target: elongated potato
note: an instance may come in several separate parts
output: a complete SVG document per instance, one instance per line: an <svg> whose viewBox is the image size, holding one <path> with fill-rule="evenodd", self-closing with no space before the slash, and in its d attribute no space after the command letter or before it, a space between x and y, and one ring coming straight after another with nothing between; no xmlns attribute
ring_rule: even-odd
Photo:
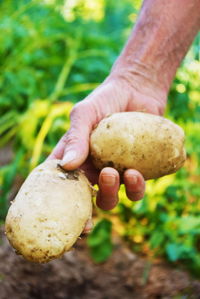
<svg viewBox="0 0 200 299"><path fill-rule="evenodd" d="M115 167L118 171L122 172L126 169L135 169L141 172L146 180L160 177L177 171L183 164L186 158L184 147L184 132L180 127L169 120L162 117L146 113L138 112L125 112L114 114L102 120L98 125L96 129L92 132L90 140L90 149L94 164L99 169L108 166Z"/></svg>
<svg viewBox="0 0 200 299"><path fill-rule="evenodd" d="M81 171L65 172L58 165L60 160L51 160L43 163L33 170L24 183L11 206L7 215L5 228L8 239L17 252L21 254L27 259L34 262L44 263L60 256L71 248L83 230L86 222L91 217L92 209L92 190L86 177Z"/></svg>

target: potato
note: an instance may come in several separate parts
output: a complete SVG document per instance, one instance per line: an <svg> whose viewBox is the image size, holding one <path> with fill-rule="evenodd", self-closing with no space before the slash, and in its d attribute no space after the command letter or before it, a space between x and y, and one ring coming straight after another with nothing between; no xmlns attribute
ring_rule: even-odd
<svg viewBox="0 0 200 299"><path fill-rule="evenodd" d="M88 219L91 218L92 210L92 188L84 174L79 170L66 172L59 166L60 160L49 160L40 165L32 171L22 186L8 212L5 225L7 237L14 248L27 259L34 262L44 263L59 257L66 251L70 250L83 230ZM177 171L183 164L186 158L184 147L184 132L180 127L165 118L146 113L138 112L124 112L114 114L102 120L92 133L90 140L90 150L93 161L96 167L100 169L106 166L111 166L122 172L126 169L132 168L141 172L146 180L156 178Z"/></svg>
<svg viewBox="0 0 200 299"><path fill-rule="evenodd" d="M91 217L92 211L92 190L88 181L84 174L80 170L65 172L59 165L60 160L49 160L40 165L32 171L22 186L8 212L5 225L7 237L12 245L18 253L23 255L26 259L35 262L44 263L61 256L64 252L69 250L75 242L81 233L87 221Z"/></svg>
<svg viewBox="0 0 200 299"><path fill-rule="evenodd" d="M180 127L169 120L162 117L151 114L139 112L125 112L121 113L116 113L102 120L94 130L91 135L90 142L90 150L94 165L99 169L108 166L114 167L120 172L130 168L135 169L142 173L142 174L146 180L153 179L175 172L182 166L186 158L184 147L184 132Z"/></svg>

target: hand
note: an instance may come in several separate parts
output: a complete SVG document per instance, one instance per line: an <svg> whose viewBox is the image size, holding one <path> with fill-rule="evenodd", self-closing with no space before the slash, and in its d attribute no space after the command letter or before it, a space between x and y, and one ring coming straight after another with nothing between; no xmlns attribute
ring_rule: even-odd
<svg viewBox="0 0 200 299"><path fill-rule="evenodd" d="M113 76L111 75L96 89L84 100L75 105L71 113L71 126L69 130L61 139L51 154L49 158L58 159L63 159L63 167L67 170L72 170L79 167L84 170L91 183L100 185L97 197L97 205L104 210L109 210L115 207L118 201L118 191L121 183L119 173L115 169L108 167L104 168L100 172L95 169L89 157L89 139L91 131L99 122L103 118L108 115L116 112L131 111L142 111L160 115L163 113L166 99L160 95L153 97L154 89L142 93L144 89L138 90L138 84L135 86L129 83L135 81L129 78ZM143 197L145 188L145 182L142 175L136 170L129 169L124 172L122 180L125 185L127 197L131 200L138 200Z"/></svg>
<svg viewBox="0 0 200 299"><path fill-rule="evenodd" d="M67 170L71 170L80 167L86 170L86 174L91 182L99 184L99 191L97 197L97 205L101 208L106 210L111 209L117 204L118 200L117 195L120 183L120 178L118 172L114 169L106 167L100 173L95 170L88 157L89 149L89 137L92 130L100 120L109 114L126 111L142 111L162 115L165 107L168 92L178 66L186 53L187 50L199 28L199 10L200 2L197 0L192 1L192 6L189 1L184 0L181 11L177 1L156 1L151 0L143 2L141 11L130 37L121 54L114 65L108 78L84 100L76 105L72 111L71 116L71 126L69 131L63 136L50 156L50 158L54 158L63 159L64 166ZM122 179L125 184L128 198L132 200L138 200L142 198L144 193L145 183L141 174L137 170L130 169L125 171ZM174 11L178 17L174 19Z"/></svg>

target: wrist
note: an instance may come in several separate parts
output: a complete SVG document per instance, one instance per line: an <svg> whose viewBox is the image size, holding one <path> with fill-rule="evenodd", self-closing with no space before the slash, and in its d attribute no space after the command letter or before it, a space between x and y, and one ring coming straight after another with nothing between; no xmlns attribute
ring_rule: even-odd
<svg viewBox="0 0 200 299"><path fill-rule="evenodd" d="M179 0L175 1L171 0L144 0L142 8L139 17L128 41L119 57L115 63L111 71L111 76L125 77L133 84L135 88L149 92L157 91L162 94L167 94L178 67L199 28L200 24L199 12L200 4L199 0Z"/></svg>

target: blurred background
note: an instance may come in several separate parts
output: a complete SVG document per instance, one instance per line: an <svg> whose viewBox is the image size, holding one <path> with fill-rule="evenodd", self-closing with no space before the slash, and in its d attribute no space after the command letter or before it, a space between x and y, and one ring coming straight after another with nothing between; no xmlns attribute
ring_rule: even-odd
<svg viewBox="0 0 200 299"><path fill-rule="evenodd" d="M121 1L109 0L31 0L0 0L0 7L0 107L0 220L3 225L9 203L14 197L21 184L31 169L46 158L61 137L69 127L69 113L75 103L81 100L104 80L128 37L135 21L142 2L138 0L125 0ZM114 249L113 238L117 236L134 252L147 258L149 262L161 258L176 267L184 269L193 275L200 276L200 122L200 34L194 41L187 55L178 70L170 91L168 104L165 116L176 122L185 130L186 138L187 161L184 168L174 174L147 183L147 193L142 201L134 203L127 200L122 186L120 192L120 202L116 208L110 212L105 212L95 209L94 219L96 226L87 241L93 261L104 262L111 256Z"/></svg>

